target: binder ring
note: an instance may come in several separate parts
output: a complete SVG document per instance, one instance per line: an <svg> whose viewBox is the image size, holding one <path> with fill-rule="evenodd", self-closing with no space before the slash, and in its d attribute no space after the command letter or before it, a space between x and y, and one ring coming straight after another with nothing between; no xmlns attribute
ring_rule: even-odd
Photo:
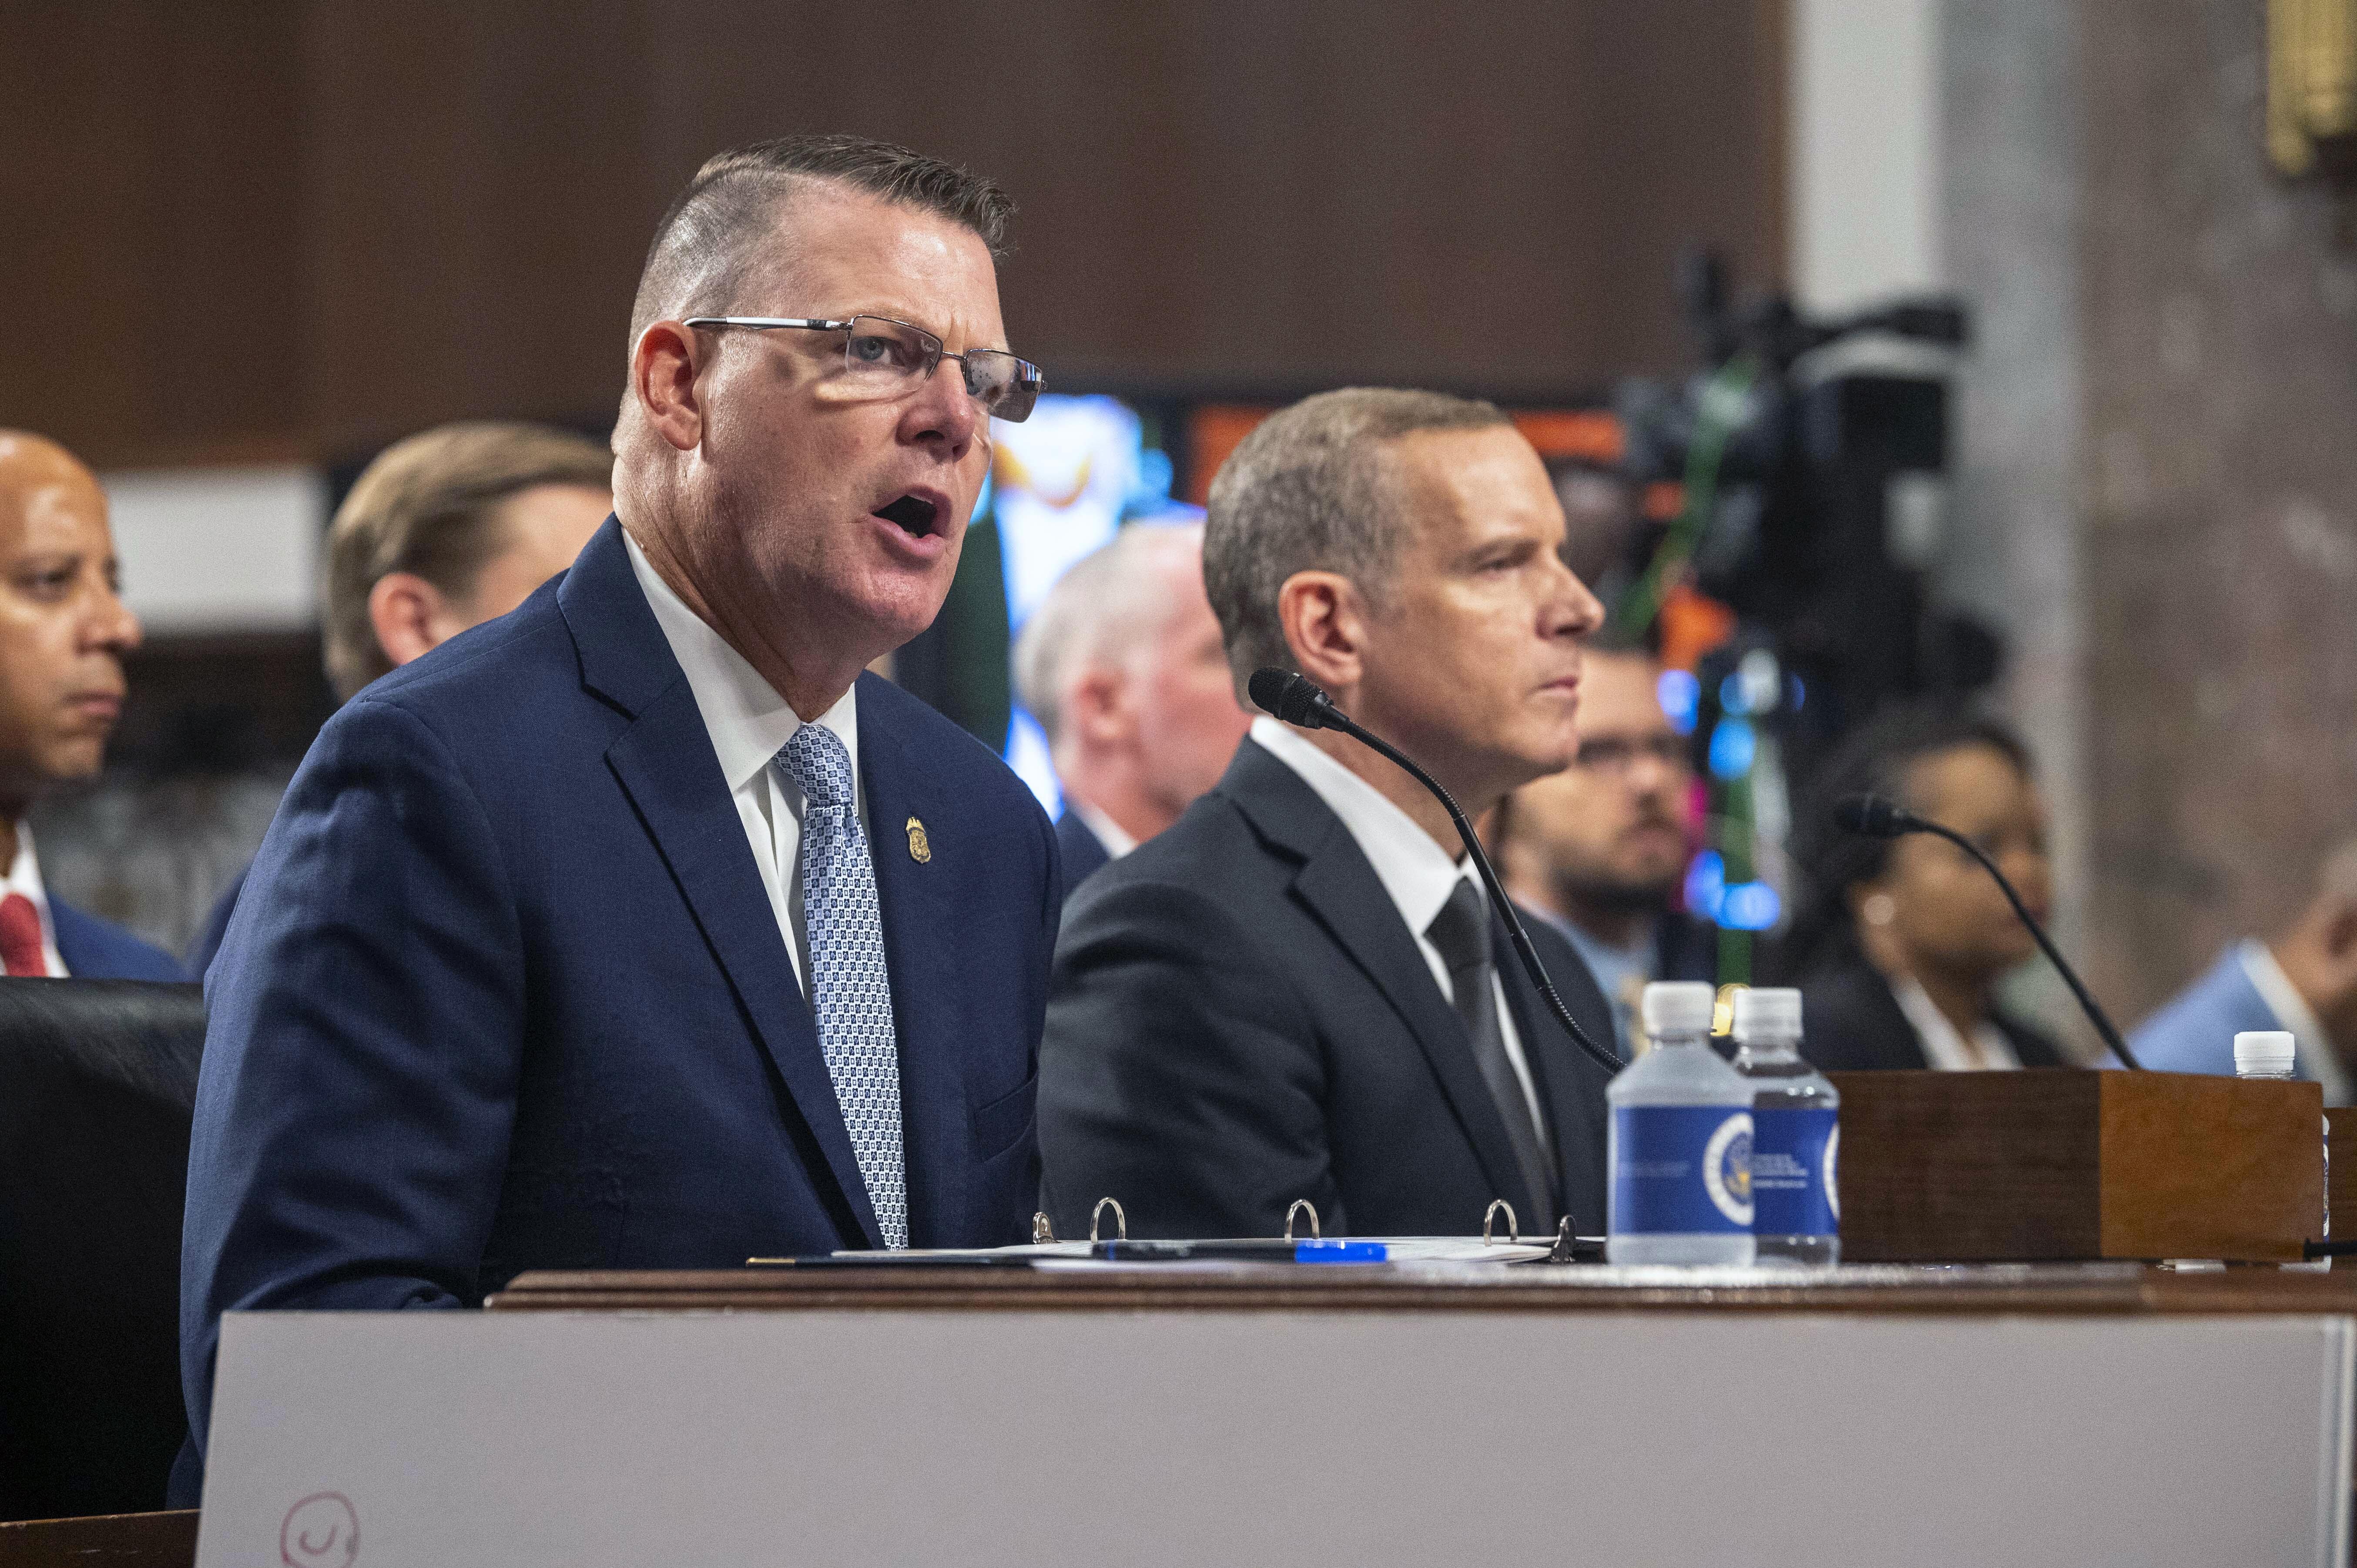
<svg viewBox="0 0 2357 1568"><path fill-rule="evenodd" d="M1104 1209L1109 1206L1114 1213L1116 1225L1116 1240L1126 1240L1125 1216L1120 1202L1109 1196L1101 1198L1091 1215L1090 1241L1093 1244L1099 1240L1099 1221Z"/></svg>
<svg viewBox="0 0 2357 1568"><path fill-rule="evenodd" d="M1311 1239L1319 1239L1321 1234L1318 1214L1313 1204L1306 1198L1297 1198L1287 1210L1283 1239L1288 1241L1295 1240L1295 1223L1297 1216L1307 1210L1311 1229Z"/></svg>
<svg viewBox="0 0 2357 1568"><path fill-rule="evenodd" d="M1482 1239L1485 1245L1493 1244L1493 1225L1495 1218L1501 1209L1504 1211L1509 1231L1507 1244L1519 1244L1518 1225L1514 1209L1507 1200L1495 1198L1485 1212L1482 1230Z"/></svg>
<svg viewBox="0 0 2357 1568"><path fill-rule="evenodd" d="M1053 1243L1056 1240L1049 1216L1043 1211L1037 1211L1033 1217L1031 1240L1034 1244L1043 1244Z"/></svg>

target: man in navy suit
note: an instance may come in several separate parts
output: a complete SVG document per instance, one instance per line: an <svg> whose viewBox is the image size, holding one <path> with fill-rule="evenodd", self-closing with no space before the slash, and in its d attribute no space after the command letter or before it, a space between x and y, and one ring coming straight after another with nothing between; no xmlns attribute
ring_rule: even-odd
<svg viewBox="0 0 2357 1568"><path fill-rule="evenodd" d="M34 800L61 785L96 777L126 691L123 657L141 640L141 628L117 594L117 568L104 493L87 467L57 444L29 433L0 430L0 961L8 975L178 981L185 978L178 963L161 950L51 897L45 887L26 813Z"/></svg>
<svg viewBox="0 0 2357 1568"><path fill-rule="evenodd" d="M926 626L942 605L990 456L990 418L1028 414L1039 376L1004 349L994 261L1010 207L991 183L889 145L832 136L767 142L711 159L661 223L634 308L630 385L616 434L616 512L570 569L520 607L373 682L328 725L288 790L207 982L211 1015L191 1154L183 1279L183 1362L194 1433L206 1433L217 1318L229 1309L465 1307L529 1268L727 1268L752 1255L1022 1241L1040 1176L1031 1108L1047 972L1060 903L1053 832L1028 789L985 747L864 667Z"/></svg>
<svg viewBox="0 0 2357 1568"><path fill-rule="evenodd" d="M2137 1059L2151 1069L2232 1075L2233 1035L2241 1032L2283 1030L2294 1034L2298 1076L2323 1084L2328 1105L2357 1103L2357 1074L2350 1061L2357 1053L2357 839L2344 843L2326 861L2315 896L2290 928L2272 942L2249 938L2226 950L2207 972L2138 1027L2130 1037Z"/></svg>
<svg viewBox="0 0 2357 1568"><path fill-rule="evenodd" d="M1019 693L1048 736L1066 809L1057 823L1067 897L1092 874L1174 823L1189 805L1218 782L1251 722L1236 702L1219 628L1203 585L1200 524L1133 523L1064 573L1027 623L1013 655Z"/></svg>

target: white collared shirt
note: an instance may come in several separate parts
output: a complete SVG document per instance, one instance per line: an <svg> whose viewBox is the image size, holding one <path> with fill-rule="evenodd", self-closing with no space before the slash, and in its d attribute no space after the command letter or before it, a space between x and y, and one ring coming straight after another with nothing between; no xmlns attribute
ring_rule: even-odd
<svg viewBox="0 0 2357 1568"><path fill-rule="evenodd" d="M624 538L633 570L696 702L778 921L799 984L808 973L807 931L801 897L799 861L805 797L773 759L803 722L748 660L677 596L626 531ZM856 812L866 827L866 804L859 775L855 687L816 720L839 736L852 762Z"/></svg>
<svg viewBox="0 0 2357 1568"><path fill-rule="evenodd" d="M1912 976L1898 976L1888 981L1894 996L1916 1033L1931 1068L1943 1070L2014 1070L2022 1067L2018 1056L2002 1032L1986 1018L1975 1026L1969 1038L1960 1034Z"/></svg>
<svg viewBox="0 0 2357 1568"><path fill-rule="evenodd" d="M20 893L32 903L38 914L45 967L48 977L63 978L70 976L57 946L53 915L43 883L28 823L19 820L16 824L16 851L4 886L0 886L0 897Z"/></svg>
<svg viewBox="0 0 2357 1568"><path fill-rule="evenodd" d="M1453 861L1432 836L1378 790L1307 739L1271 716L1254 718L1249 736L1301 778L1344 823L1374 871L1415 940L1444 997L1454 1004L1453 985L1444 959L1425 934L1461 880L1473 881L1479 892L1478 875L1469 860ZM1512 1012L1492 966L1495 1006L1507 1055L1539 1129L1547 1127Z"/></svg>
<svg viewBox="0 0 2357 1568"><path fill-rule="evenodd" d="M2271 949L2263 941L2249 938L2237 946L2236 955L2244 972L2281 1027L2294 1035L2296 1059L2307 1075L2320 1084L2327 1105L2341 1106L2350 1103L2351 1078L2309 1003L2282 970Z"/></svg>
<svg viewBox="0 0 2357 1568"><path fill-rule="evenodd" d="M1068 794L1066 800L1069 808L1079 815L1104 849L1110 859L1118 860L1136 848L1138 841L1106 814L1091 804Z"/></svg>

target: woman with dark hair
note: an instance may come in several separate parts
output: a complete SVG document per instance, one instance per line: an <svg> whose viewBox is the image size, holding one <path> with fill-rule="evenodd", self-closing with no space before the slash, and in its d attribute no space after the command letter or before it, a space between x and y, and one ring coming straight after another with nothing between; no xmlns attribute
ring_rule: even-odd
<svg viewBox="0 0 2357 1568"><path fill-rule="evenodd" d="M1836 801L1862 791L1882 795L1969 838L2001 866L2041 920L2050 895L2044 819L2026 749L2003 725L1950 711L1906 708L1869 724L1835 753L1819 775L1792 847L1808 883L1785 949L1785 969L1803 989L1804 1056L1823 1069L1990 1069L2062 1065L2061 1054L2049 1039L1996 1009L1993 991L2001 976L2034 953L2034 941L1986 872L1955 846L1928 834L1879 841L1844 832L1834 819Z"/></svg>

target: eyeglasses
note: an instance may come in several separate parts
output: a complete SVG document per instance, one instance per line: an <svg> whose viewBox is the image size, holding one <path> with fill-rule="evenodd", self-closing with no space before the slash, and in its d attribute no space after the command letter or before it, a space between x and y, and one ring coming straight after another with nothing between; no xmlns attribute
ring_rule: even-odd
<svg viewBox="0 0 2357 1568"><path fill-rule="evenodd" d="M1651 759L1668 772L1684 773L1691 767L1687 740L1672 733L1638 738L1620 736L1601 736L1583 741L1575 758L1576 766L1617 777L1628 776L1641 757Z"/></svg>
<svg viewBox="0 0 2357 1568"><path fill-rule="evenodd" d="M941 338L910 323L863 314L841 319L748 317L697 317L685 319L688 328L738 327L758 329L796 329L845 333L845 369L840 390L847 398L858 401L887 401L904 395L931 378L943 358L959 361L966 390L990 416L1015 424L1027 419L1045 384L1039 367L1007 351L974 349L963 354L947 354Z"/></svg>

